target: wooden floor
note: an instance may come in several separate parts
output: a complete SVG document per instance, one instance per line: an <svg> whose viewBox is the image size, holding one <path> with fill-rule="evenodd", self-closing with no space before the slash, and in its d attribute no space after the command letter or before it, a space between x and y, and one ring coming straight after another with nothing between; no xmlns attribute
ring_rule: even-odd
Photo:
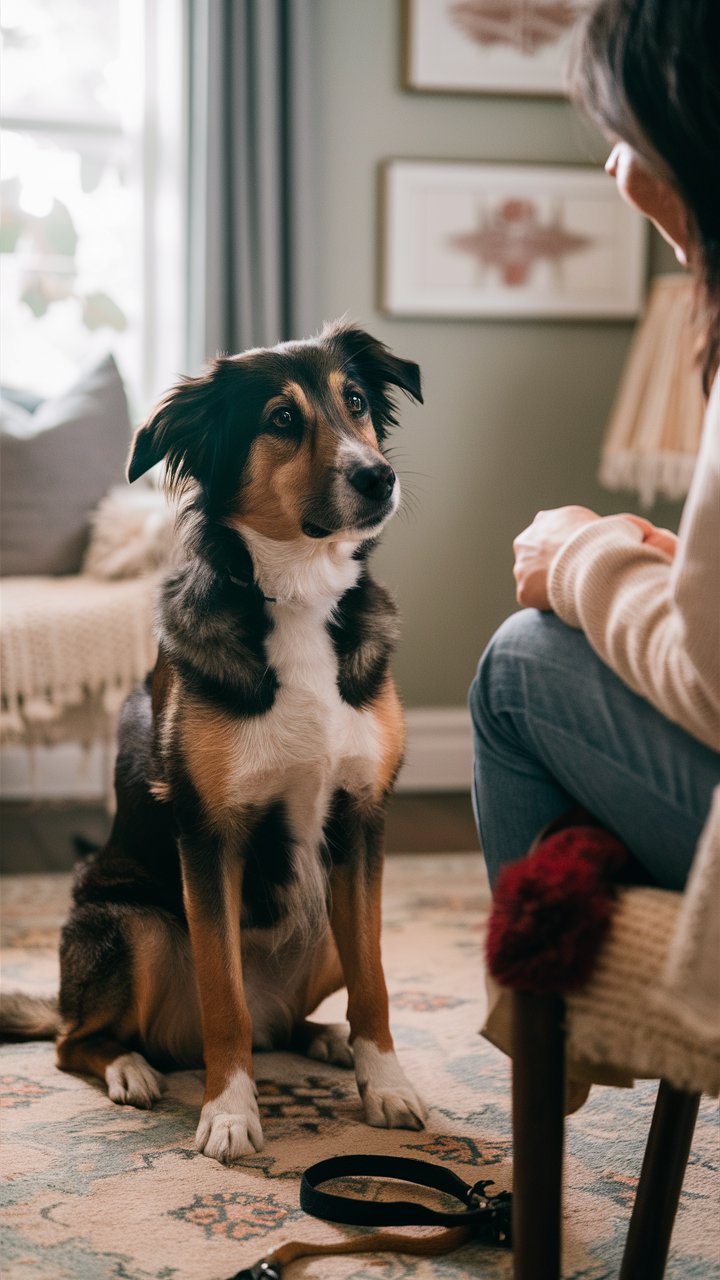
<svg viewBox="0 0 720 1280"><path fill-rule="evenodd" d="M74 843L76 837L101 844L109 833L110 819L102 806L65 802L38 804L5 802L0 808L0 867L5 874L69 870L76 858ZM389 813L386 832L386 846L389 853L426 853L474 851L478 846L469 793L404 794L393 797Z"/></svg>
<svg viewBox="0 0 720 1280"><path fill-rule="evenodd" d="M412 794L403 793L393 797L388 815L386 830L386 847L389 853L418 853L469 852L479 850L479 846L469 792L452 793Z"/></svg>

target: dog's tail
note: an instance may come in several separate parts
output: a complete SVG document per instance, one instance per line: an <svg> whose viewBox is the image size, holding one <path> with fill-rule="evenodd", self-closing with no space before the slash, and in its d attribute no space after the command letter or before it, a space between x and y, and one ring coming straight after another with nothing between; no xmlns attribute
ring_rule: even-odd
<svg viewBox="0 0 720 1280"><path fill-rule="evenodd" d="M61 1021L57 997L40 997L17 991L0 993L0 1038L18 1040L54 1039L60 1029Z"/></svg>

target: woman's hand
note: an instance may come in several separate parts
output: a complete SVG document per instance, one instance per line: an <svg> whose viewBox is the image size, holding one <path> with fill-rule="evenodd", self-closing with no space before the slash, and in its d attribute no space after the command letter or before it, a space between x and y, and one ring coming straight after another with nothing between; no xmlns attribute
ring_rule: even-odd
<svg viewBox="0 0 720 1280"><path fill-rule="evenodd" d="M642 517L629 513L622 513L623 518L638 526L643 534L643 542L654 547L673 559L676 553L678 539L676 534L664 528L655 526L649 521Z"/></svg>
<svg viewBox="0 0 720 1280"><path fill-rule="evenodd" d="M538 512L530 526L517 536L513 543L515 561L513 572L516 583L516 598L521 605L547 611L551 608L548 595L548 577L550 565L559 548L579 529L601 518L594 511L580 506L567 506L556 509ZM623 518L636 525L643 533L643 542L658 549L672 559L677 550L677 536L669 530L657 527L644 518L630 513L622 513Z"/></svg>
<svg viewBox="0 0 720 1280"><path fill-rule="evenodd" d="M587 508L579 506L567 506L556 509L538 512L531 525L516 537L513 543L515 562L513 572L516 583L516 598L521 605L547 611L551 608L548 595L548 576L550 565L556 553L569 537L579 529L601 518L596 513Z"/></svg>

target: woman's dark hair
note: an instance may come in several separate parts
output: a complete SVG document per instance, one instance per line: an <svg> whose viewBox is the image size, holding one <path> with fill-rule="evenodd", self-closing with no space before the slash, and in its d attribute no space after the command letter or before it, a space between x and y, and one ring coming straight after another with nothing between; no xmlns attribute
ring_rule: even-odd
<svg viewBox="0 0 720 1280"><path fill-rule="evenodd" d="M583 20L575 47L572 74L574 95L602 129L631 144L673 184L688 208L698 294L706 340L703 358L703 381L707 391L720 361L720 0L600 0Z"/></svg>

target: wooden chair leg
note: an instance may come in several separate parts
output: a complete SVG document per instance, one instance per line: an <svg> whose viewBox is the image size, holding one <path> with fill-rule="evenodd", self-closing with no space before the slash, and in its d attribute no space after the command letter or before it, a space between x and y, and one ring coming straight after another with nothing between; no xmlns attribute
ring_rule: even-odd
<svg viewBox="0 0 720 1280"><path fill-rule="evenodd" d="M513 1245L515 1280L559 1280L561 1264L561 1231L565 1072L564 1004L561 998L535 996L515 991L513 998L513 1087L512 1091L513 1137Z"/></svg>
<svg viewBox="0 0 720 1280"><path fill-rule="evenodd" d="M699 1107L700 1095L677 1090L663 1079L659 1088L622 1262L619 1280L662 1280L675 1218Z"/></svg>

